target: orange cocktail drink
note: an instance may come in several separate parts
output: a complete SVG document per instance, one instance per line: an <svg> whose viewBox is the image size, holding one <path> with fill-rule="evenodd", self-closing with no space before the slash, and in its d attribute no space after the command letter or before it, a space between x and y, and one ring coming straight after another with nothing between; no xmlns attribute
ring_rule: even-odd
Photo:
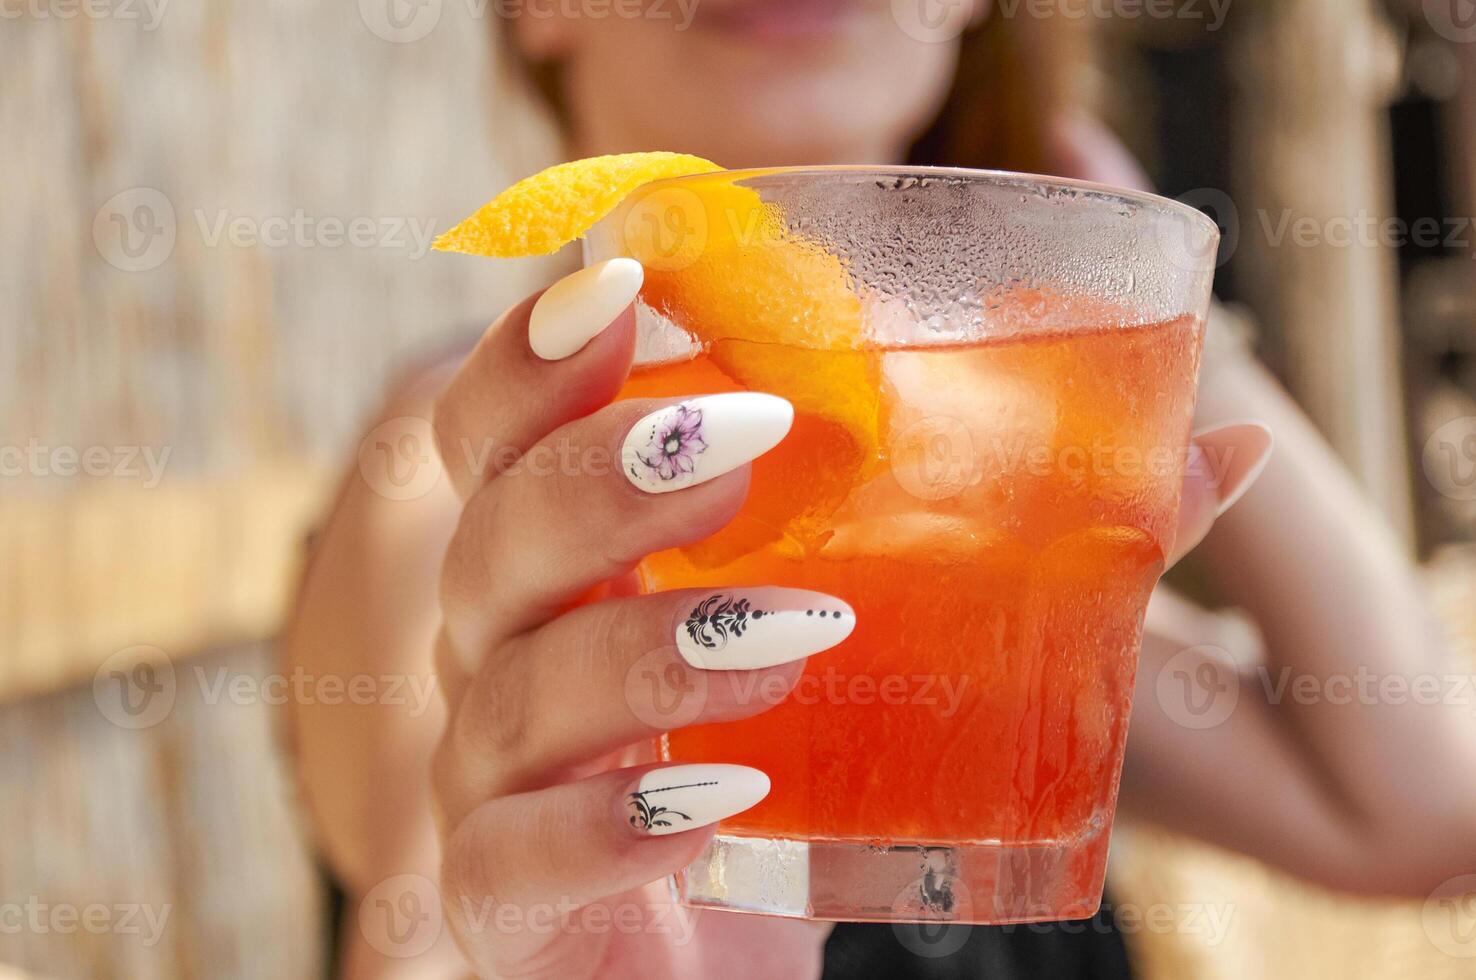
<svg viewBox="0 0 1476 980"><path fill-rule="evenodd" d="M1167 201L1009 175L847 168L723 173L650 184L594 229L585 248L590 260L630 253L648 267L639 315L644 360L624 390L631 397L761 390L789 398L797 412L789 438L754 465L750 497L734 523L703 543L651 556L640 568L643 589L785 585L841 596L857 610L856 632L839 647L811 659L799 684L768 712L742 722L674 729L660 747L670 760L735 762L767 771L774 787L765 802L723 823L712 847L679 881L692 904L834 918L1003 922L1091 915L1099 901L1145 607L1172 543L1213 260L1207 219Z"/></svg>

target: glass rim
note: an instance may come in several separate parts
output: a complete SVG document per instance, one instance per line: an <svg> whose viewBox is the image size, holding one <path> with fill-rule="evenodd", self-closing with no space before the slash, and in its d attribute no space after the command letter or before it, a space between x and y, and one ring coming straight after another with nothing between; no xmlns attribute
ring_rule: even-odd
<svg viewBox="0 0 1476 980"><path fill-rule="evenodd" d="M646 192L653 188L719 178L734 181L775 176L805 176L819 178L851 174L855 175L936 177L959 178L989 186L1085 192L1107 203L1114 202L1177 216L1200 224L1203 231L1219 236L1219 225L1202 211L1180 201L1150 192L1080 179L1001 170L909 165L846 164L842 165L802 165L718 170L658 179L642 185L639 191Z"/></svg>

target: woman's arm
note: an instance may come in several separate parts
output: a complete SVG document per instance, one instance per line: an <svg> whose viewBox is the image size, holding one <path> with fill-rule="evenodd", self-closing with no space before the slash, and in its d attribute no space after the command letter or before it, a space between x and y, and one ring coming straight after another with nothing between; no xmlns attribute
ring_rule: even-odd
<svg viewBox="0 0 1476 980"><path fill-rule="evenodd" d="M751 461L784 439L793 407L774 395L718 393L695 409L716 447L677 485L662 487L612 461L656 427L694 412L678 398L613 401L628 375L635 348L635 301L641 267L622 258L581 270L503 313L448 378L428 378L394 401L371 432L318 544L283 649L291 669L322 677L438 684L434 712L406 699L350 706L304 701L292 704L298 762L322 847L350 898L344 925L345 977L370 978L478 975L559 978L639 975L649 980L710 974L717 965L740 975L817 976L827 926L756 916L701 917L677 913L664 881L707 847L718 821L750 807L767 793L767 775L745 766L647 764L614 769L625 746L649 745L663 692L627 683L639 668L665 678L699 669L712 679L683 721L700 724L750 718L799 680L805 659L842 641L850 625L817 633L791 614L775 623L778 640L716 665L698 663L671 639L708 590L684 589L573 605L600 584L624 579L645 554L698 541L732 520L747 494ZM376 470L382 444L399 463L441 461L436 489L401 500L408 485ZM795 612L831 598L778 587L766 601ZM678 820L640 818L645 793L660 791Z"/></svg>
<svg viewBox="0 0 1476 980"><path fill-rule="evenodd" d="M444 477L425 495L397 500L374 489L394 485L372 481L356 466L346 478L334 507L318 534L294 615L280 643L284 672L347 683L354 677L370 677L381 696L373 704L290 702L290 724L301 791L313 820L319 850L346 894L342 954L344 977L362 978L466 976L466 968L447 930L424 955L398 956L388 932L360 928L360 904L380 882L405 873L437 881L439 858L430 802L428 760L444 726L445 707L432 671L432 646L438 622L437 591L440 564L459 513L459 505ZM401 385L387 401L366 439L428 436L429 426L406 421L431 418L433 398L449 376L449 368L427 372Z"/></svg>
<svg viewBox="0 0 1476 980"><path fill-rule="evenodd" d="M1269 424L1278 444L1265 472L1246 496L1221 519L1199 549L1221 599L1248 612L1263 634L1265 664L1220 671L1193 646L1216 643L1216 627L1183 614L1145 641L1123 782L1123 807L1169 827L1254 856L1328 886L1361 892L1424 895L1449 876L1476 868L1476 693L1471 688L1471 670L1451 664L1410 562L1312 426L1266 372L1247 358L1233 358L1206 372L1200 398L1200 425L1253 416Z"/></svg>

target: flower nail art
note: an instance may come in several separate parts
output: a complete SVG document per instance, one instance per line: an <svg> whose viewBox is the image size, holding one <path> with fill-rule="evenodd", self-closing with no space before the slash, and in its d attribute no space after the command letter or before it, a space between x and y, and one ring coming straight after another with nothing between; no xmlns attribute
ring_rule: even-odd
<svg viewBox="0 0 1476 980"><path fill-rule="evenodd" d="M693 473L695 469L695 457L708 449L702 435L702 410L689 404L682 404L675 407L674 413L654 427L647 446L635 454L651 474L664 481L674 480L680 475Z"/></svg>
<svg viewBox="0 0 1476 980"><path fill-rule="evenodd" d="M686 662L701 669L758 669L797 660L827 649L843 641L855 629L856 617L850 606L837 598L817 592L776 587L762 587L708 595L695 604L677 630L676 645Z"/></svg>
<svg viewBox="0 0 1476 980"><path fill-rule="evenodd" d="M624 797L627 823L634 829L653 836L672 834L713 823L753 806L768 794L771 782L762 771L744 766L721 764L691 764L664 767L646 772Z"/></svg>
<svg viewBox="0 0 1476 980"><path fill-rule="evenodd" d="M698 397L659 410L638 421L626 436L621 455L622 470L633 485L648 493L667 493L710 480L743 465L773 448L786 435L793 420L793 409L785 399L760 393L741 392Z"/></svg>
<svg viewBox="0 0 1476 980"><path fill-rule="evenodd" d="M763 610L751 611L751 605L748 599L719 594L708 597L696 606L685 623L689 638L709 649L716 649L726 644L730 637L741 637L748 623L750 615L760 619L764 614Z"/></svg>

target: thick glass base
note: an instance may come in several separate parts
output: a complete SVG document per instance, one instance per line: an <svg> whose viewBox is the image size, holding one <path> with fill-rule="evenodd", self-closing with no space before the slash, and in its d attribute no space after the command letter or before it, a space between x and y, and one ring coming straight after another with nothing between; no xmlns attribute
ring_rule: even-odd
<svg viewBox="0 0 1476 980"><path fill-rule="evenodd" d="M1106 858L1107 829L1101 828L1087 838L1069 842L1025 845L980 843L886 845L839 841L778 839L719 834L693 864L675 878L675 898L690 906L815 919L848 921L1001 924L1090 918L1100 905Z"/></svg>

